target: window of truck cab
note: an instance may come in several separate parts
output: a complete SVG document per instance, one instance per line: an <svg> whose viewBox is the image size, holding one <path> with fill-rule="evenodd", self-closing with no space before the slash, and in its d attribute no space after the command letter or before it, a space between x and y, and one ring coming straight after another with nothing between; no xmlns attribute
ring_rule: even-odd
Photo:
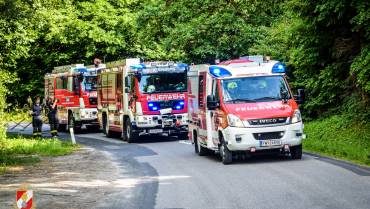
<svg viewBox="0 0 370 209"><path fill-rule="evenodd" d="M159 93L182 92L186 92L187 90L187 76L186 72L183 72L179 73L161 73L145 74L141 75L140 79L139 80L139 86L140 92L146 94L155 93Z"/></svg>
<svg viewBox="0 0 370 209"><path fill-rule="evenodd" d="M97 89L97 76L84 76L83 85L82 84L83 90L88 91L96 91Z"/></svg>
<svg viewBox="0 0 370 209"><path fill-rule="evenodd" d="M222 98L224 103L237 103L260 102L268 102L282 100L282 95L284 91L287 95L286 99L291 99L292 97L285 79L282 75L269 75L267 76L241 77L226 79L221 80L222 92Z"/></svg>

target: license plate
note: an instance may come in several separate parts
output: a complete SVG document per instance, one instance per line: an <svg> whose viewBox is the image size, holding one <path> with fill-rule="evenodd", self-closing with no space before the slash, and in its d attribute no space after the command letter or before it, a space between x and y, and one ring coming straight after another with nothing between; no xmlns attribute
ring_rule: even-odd
<svg viewBox="0 0 370 209"><path fill-rule="evenodd" d="M277 140L271 139L273 140L260 140L260 146L263 147L278 146L282 144L282 141L281 140Z"/></svg>
<svg viewBox="0 0 370 209"><path fill-rule="evenodd" d="M157 133L161 133L164 131L161 129L149 129L149 133L153 133L153 134Z"/></svg>

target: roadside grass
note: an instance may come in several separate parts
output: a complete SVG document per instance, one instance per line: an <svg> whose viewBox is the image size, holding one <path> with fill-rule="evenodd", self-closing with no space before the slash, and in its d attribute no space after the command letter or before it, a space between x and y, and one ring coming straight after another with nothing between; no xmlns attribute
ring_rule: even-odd
<svg viewBox="0 0 370 209"><path fill-rule="evenodd" d="M334 116L324 119L305 123L305 132L307 135L307 139L303 143L303 147L305 151L321 154L340 159L343 159L370 166L370 124L362 123L358 123L351 120L344 115L334 115Z"/></svg>
<svg viewBox="0 0 370 209"><path fill-rule="evenodd" d="M0 174L5 172L7 167L12 166L24 165L28 165L40 162L40 156L56 156L67 155L71 153L79 147L78 145L74 145L71 143L61 141L57 139L41 138L33 138L24 136L16 135L9 135L5 138L0 139L2 147L0 149Z"/></svg>

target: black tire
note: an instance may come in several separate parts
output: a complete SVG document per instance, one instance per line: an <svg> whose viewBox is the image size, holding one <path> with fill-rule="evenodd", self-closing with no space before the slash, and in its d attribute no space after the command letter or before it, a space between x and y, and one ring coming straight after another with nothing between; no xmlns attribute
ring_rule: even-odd
<svg viewBox="0 0 370 209"><path fill-rule="evenodd" d="M111 138L113 135L112 131L109 130L109 126L108 119L106 115L103 115L103 133L109 138Z"/></svg>
<svg viewBox="0 0 370 209"><path fill-rule="evenodd" d="M134 133L133 130L133 129L130 119L127 119L125 123L124 139L129 143L132 143L138 139L139 137L138 133Z"/></svg>
<svg viewBox="0 0 370 209"><path fill-rule="evenodd" d="M209 153L208 149L201 146L199 142L198 144L198 138L196 133L194 136L195 149L195 153L196 153L200 156L204 156L208 154Z"/></svg>
<svg viewBox="0 0 370 209"><path fill-rule="evenodd" d="M292 159L302 159L302 144L297 146L291 147L290 152Z"/></svg>
<svg viewBox="0 0 370 209"><path fill-rule="evenodd" d="M188 133L182 133L180 134L177 135L178 140L188 140Z"/></svg>
<svg viewBox="0 0 370 209"><path fill-rule="evenodd" d="M73 116L74 115L70 113L69 115L68 113L68 129L70 128L74 128L73 129L75 133L80 133L81 131L81 126L77 125L77 124Z"/></svg>
<svg viewBox="0 0 370 209"><path fill-rule="evenodd" d="M220 153L222 162L224 165L231 164L232 162L232 157L233 157L232 153L227 147L226 143L222 140L221 142L220 149Z"/></svg>
<svg viewBox="0 0 370 209"><path fill-rule="evenodd" d="M58 131L61 132L66 132L67 130L67 124L59 124L58 127Z"/></svg>

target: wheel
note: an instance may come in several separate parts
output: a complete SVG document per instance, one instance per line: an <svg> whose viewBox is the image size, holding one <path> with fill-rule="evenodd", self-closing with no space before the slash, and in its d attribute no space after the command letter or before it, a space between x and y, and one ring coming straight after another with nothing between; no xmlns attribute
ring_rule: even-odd
<svg viewBox="0 0 370 209"><path fill-rule="evenodd" d="M208 154L208 149L201 146L199 142L198 144L198 139L196 134L194 135L195 149L195 153L196 153L200 156L204 156Z"/></svg>
<svg viewBox="0 0 370 209"><path fill-rule="evenodd" d="M291 147L290 152L292 159L301 159L302 157L302 144L297 146Z"/></svg>
<svg viewBox="0 0 370 209"><path fill-rule="evenodd" d="M61 132L66 132L67 130L67 124L59 124L58 127L58 131Z"/></svg>
<svg viewBox="0 0 370 209"><path fill-rule="evenodd" d="M138 134L133 132L133 129L132 124L130 120L131 119L127 119L125 125L125 134L124 139L129 143L131 143L137 140L139 136Z"/></svg>
<svg viewBox="0 0 370 209"><path fill-rule="evenodd" d="M226 143L222 140L220 147L220 153L222 161L222 163L226 165L227 164L231 164L232 162L232 153L227 147Z"/></svg>
<svg viewBox="0 0 370 209"><path fill-rule="evenodd" d="M181 133L177 135L178 140L188 140L188 133Z"/></svg>
<svg viewBox="0 0 370 209"><path fill-rule="evenodd" d="M109 130L109 123L108 119L106 115L103 115L103 132L107 137L111 138L113 134L112 131Z"/></svg>
<svg viewBox="0 0 370 209"><path fill-rule="evenodd" d="M73 128L75 133L77 133L81 132L81 126L79 126L77 125L75 120L73 116L73 114L68 114L68 129L71 128Z"/></svg>

